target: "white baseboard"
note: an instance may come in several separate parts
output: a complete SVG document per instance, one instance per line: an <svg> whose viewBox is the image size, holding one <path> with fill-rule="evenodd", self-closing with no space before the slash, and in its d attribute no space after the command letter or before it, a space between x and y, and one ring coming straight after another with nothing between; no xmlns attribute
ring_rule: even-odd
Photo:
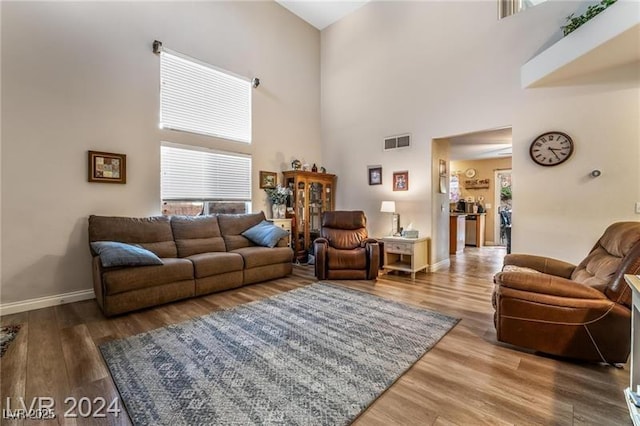
<svg viewBox="0 0 640 426"><path fill-rule="evenodd" d="M26 301L13 302L0 305L0 316L12 314L44 308L74 302L96 298L93 290L81 290L79 291L71 292L62 294L37 298L25 300Z"/></svg>
<svg viewBox="0 0 640 426"><path fill-rule="evenodd" d="M429 266L429 271L432 272L436 271L436 270L444 268L448 268L450 265L450 261L448 258L436 263Z"/></svg>

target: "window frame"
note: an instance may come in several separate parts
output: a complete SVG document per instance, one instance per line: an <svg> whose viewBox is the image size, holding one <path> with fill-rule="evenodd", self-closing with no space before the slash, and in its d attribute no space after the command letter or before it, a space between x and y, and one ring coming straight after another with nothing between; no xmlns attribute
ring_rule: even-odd
<svg viewBox="0 0 640 426"><path fill-rule="evenodd" d="M253 109L252 80L248 78L173 50L163 48L159 53L160 58L159 115L159 129L176 131L212 137L250 145L253 138L253 126L252 119ZM183 94L179 90L172 92L175 88L198 79L208 84L187 86L189 93L198 93L208 87L208 96L199 99ZM190 67L194 68L193 73L180 80L171 80L178 72L168 63L172 61L182 62L184 70ZM222 91L232 86L236 88L230 89L225 93L238 95L241 87L245 98L238 97L221 101L211 92ZM215 114L207 120L201 120L196 126L193 118L197 112L203 117L209 114ZM237 115L218 115L225 111L239 111L237 104L247 108ZM241 123L241 125L229 125L223 128L218 123ZM180 110L185 110L190 101L193 108L186 113ZM207 72L212 79L205 81L204 77ZM196 69L205 72L196 75ZM174 75L168 76L171 69ZM202 107L205 102L208 106Z"/></svg>
<svg viewBox="0 0 640 426"><path fill-rule="evenodd" d="M211 205L229 203L244 203L246 212L250 212L252 203L253 191L252 173L253 165L253 159L251 154L242 153L218 150L200 146L180 144L170 142L162 141L160 153L160 194L162 210L165 210L166 203L187 203L194 202L203 203L202 214L212 214ZM247 186L242 185L247 197L230 198L221 193L221 197L216 194L208 195L204 193L199 196L186 196L182 197L176 196L171 196L165 191L166 179L165 152L165 148L175 151L169 151L175 155L176 150L181 150L202 153L205 161L208 154L210 159L215 159L215 156L237 157L248 161L248 165L246 169L242 170L241 174ZM198 179L199 184L203 185L206 180ZM212 170L210 163L206 169L201 171ZM215 176L208 175L209 178L215 179ZM179 163L174 165L179 168ZM176 178L176 183L180 180Z"/></svg>

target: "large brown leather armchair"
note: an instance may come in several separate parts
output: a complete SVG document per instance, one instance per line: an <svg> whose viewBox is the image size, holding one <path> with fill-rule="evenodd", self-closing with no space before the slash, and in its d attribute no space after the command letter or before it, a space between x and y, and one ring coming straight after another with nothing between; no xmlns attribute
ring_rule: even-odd
<svg viewBox="0 0 640 426"><path fill-rule="evenodd" d="M493 294L494 318L498 341L504 342L554 355L597 362L625 363L630 353L631 313L631 293L623 278L624 274L640 274L640 222L619 222L609 226L585 259L576 266L562 261L544 257L521 254L506 255L503 270L494 276L496 286Z"/></svg>
<svg viewBox="0 0 640 426"><path fill-rule="evenodd" d="M366 218L363 211L328 211L323 213L320 237L314 241L315 261L315 274L318 279L354 279L373 280L377 278L380 259L380 252L377 240L369 238L366 227Z"/></svg>

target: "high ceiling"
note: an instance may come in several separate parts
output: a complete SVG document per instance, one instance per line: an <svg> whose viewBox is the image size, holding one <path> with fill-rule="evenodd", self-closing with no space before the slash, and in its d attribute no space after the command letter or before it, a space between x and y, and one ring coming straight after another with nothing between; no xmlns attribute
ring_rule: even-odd
<svg viewBox="0 0 640 426"><path fill-rule="evenodd" d="M511 145L512 141L512 134L511 127L471 133L450 138L450 160L465 160L510 157L512 153ZM275 1L318 29L321 30L325 28L366 4L370 0L353 1L331 0L275 0Z"/></svg>
<svg viewBox="0 0 640 426"><path fill-rule="evenodd" d="M370 0L352 1L328 0L315 0L311 1L297 0L275 0L281 5L289 10L318 29L321 30L335 22L367 3Z"/></svg>

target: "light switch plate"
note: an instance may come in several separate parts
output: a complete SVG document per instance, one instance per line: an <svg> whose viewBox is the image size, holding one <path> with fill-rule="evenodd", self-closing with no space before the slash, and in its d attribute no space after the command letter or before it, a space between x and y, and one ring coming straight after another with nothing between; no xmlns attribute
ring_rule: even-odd
<svg viewBox="0 0 640 426"><path fill-rule="evenodd" d="M486 209L490 209L492 208L492 204L490 203L486 203L485 206Z"/></svg>
<svg viewBox="0 0 640 426"><path fill-rule="evenodd" d="M640 202L636 202L635 205L635 212L636 214L640 214Z"/></svg>

